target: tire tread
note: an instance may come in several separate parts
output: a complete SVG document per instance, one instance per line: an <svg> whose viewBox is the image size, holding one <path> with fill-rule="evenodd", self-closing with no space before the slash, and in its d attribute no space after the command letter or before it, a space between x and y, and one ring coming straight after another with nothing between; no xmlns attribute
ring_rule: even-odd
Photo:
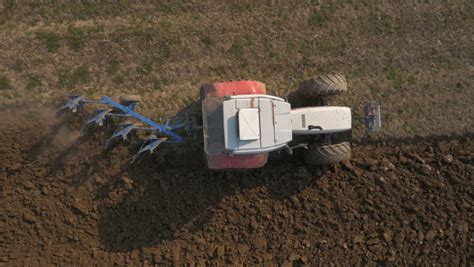
<svg viewBox="0 0 474 267"><path fill-rule="evenodd" d="M343 143L336 144L319 146L311 147L305 151L304 156L304 161L309 164L314 165L329 165L337 163L346 160L350 159L351 155L351 147L349 142L341 142Z"/></svg>
<svg viewBox="0 0 474 267"><path fill-rule="evenodd" d="M342 93L347 91L347 84L346 80L344 76L340 74L330 74L324 75L319 76L303 81L300 85L299 89L302 94L308 96L312 97L331 95Z"/></svg>

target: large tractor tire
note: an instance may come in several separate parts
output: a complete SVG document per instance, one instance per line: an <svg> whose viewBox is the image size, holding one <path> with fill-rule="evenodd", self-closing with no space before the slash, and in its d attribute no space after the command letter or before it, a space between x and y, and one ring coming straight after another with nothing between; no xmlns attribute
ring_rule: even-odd
<svg viewBox="0 0 474 267"><path fill-rule="evenodd" d="M314 165L329 165L337 163L346 160L350 159L351 155L351 148L349 142L341 142L343 143L327 145L310 147L309 149L304 151L304 160L307 164Z"/></svg>
<svg viewBox="0 0 474 267"><path fill-rule="evenodd" d="M301 82L298 90L303 96L310 97L317 97L333 95L339 94L347 91L347 84L346 80L344 76L339 74L330 74L328 75L324 75L309 79Z"/></svg>

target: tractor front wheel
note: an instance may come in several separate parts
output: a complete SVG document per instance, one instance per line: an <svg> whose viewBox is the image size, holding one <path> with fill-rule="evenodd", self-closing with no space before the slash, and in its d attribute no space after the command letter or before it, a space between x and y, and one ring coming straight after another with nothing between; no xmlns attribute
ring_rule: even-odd
<svg viewBox="0 0 474 267"><path fill-rule="evenodd" d="M314 165L329 165L337 163L346 160L350 159L351 155L351 147L349 142L343 142L338 144L324 145L318 145L311 147L307 150L304 151L304 160L307 164Z"/></svg>

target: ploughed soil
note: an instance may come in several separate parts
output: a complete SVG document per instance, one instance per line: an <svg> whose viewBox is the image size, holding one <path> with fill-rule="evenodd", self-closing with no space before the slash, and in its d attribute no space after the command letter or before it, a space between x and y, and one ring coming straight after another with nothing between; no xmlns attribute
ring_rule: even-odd
<svg viewBox="0 0 474 267"><path fill-rule="evenodd" d="M3 112L0 127L0 265L9 266L21 265L36 266L51 264L72 265L108 264L130 265L177 264L197 263L203 265L275 263L301 265L316 263L362 264L366 263L468 265L473 262L473 179L474 175L472 135L391 140L385 143L361 142L353 145L354 156L349 162L326 168L306 166L296 156L274 155L266 167L252 171L213 172L206 169L199 144L177 149L159 148L157 154L136 165L130 165L131 152L127 146L119 147L110 154L102 153L106 133L100 133L87 140L81 140L74 124L61 124L53 119L51 110L33 108L15 112Z"/></svg>

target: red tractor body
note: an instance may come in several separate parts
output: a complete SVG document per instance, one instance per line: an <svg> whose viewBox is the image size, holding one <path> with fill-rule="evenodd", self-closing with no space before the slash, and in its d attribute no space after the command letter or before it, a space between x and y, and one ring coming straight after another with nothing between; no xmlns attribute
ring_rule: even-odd
<svg viewBox="0 0 474 267"><path fill-rule="evenodd" d="M264 153L248 155L230 155L226 150L224 146L224 135L219 135L209 136L213 133L223 133L222 101L225 96L236 95L261 94L266 94L266 89L264 84L256 81L236 81L232 82L225 82L208 84L201 86L201 95L203 103L204 138L204 146L206 153L208 169L238 169L259 168L266 164L268 157L268 153Z"/></svg>

